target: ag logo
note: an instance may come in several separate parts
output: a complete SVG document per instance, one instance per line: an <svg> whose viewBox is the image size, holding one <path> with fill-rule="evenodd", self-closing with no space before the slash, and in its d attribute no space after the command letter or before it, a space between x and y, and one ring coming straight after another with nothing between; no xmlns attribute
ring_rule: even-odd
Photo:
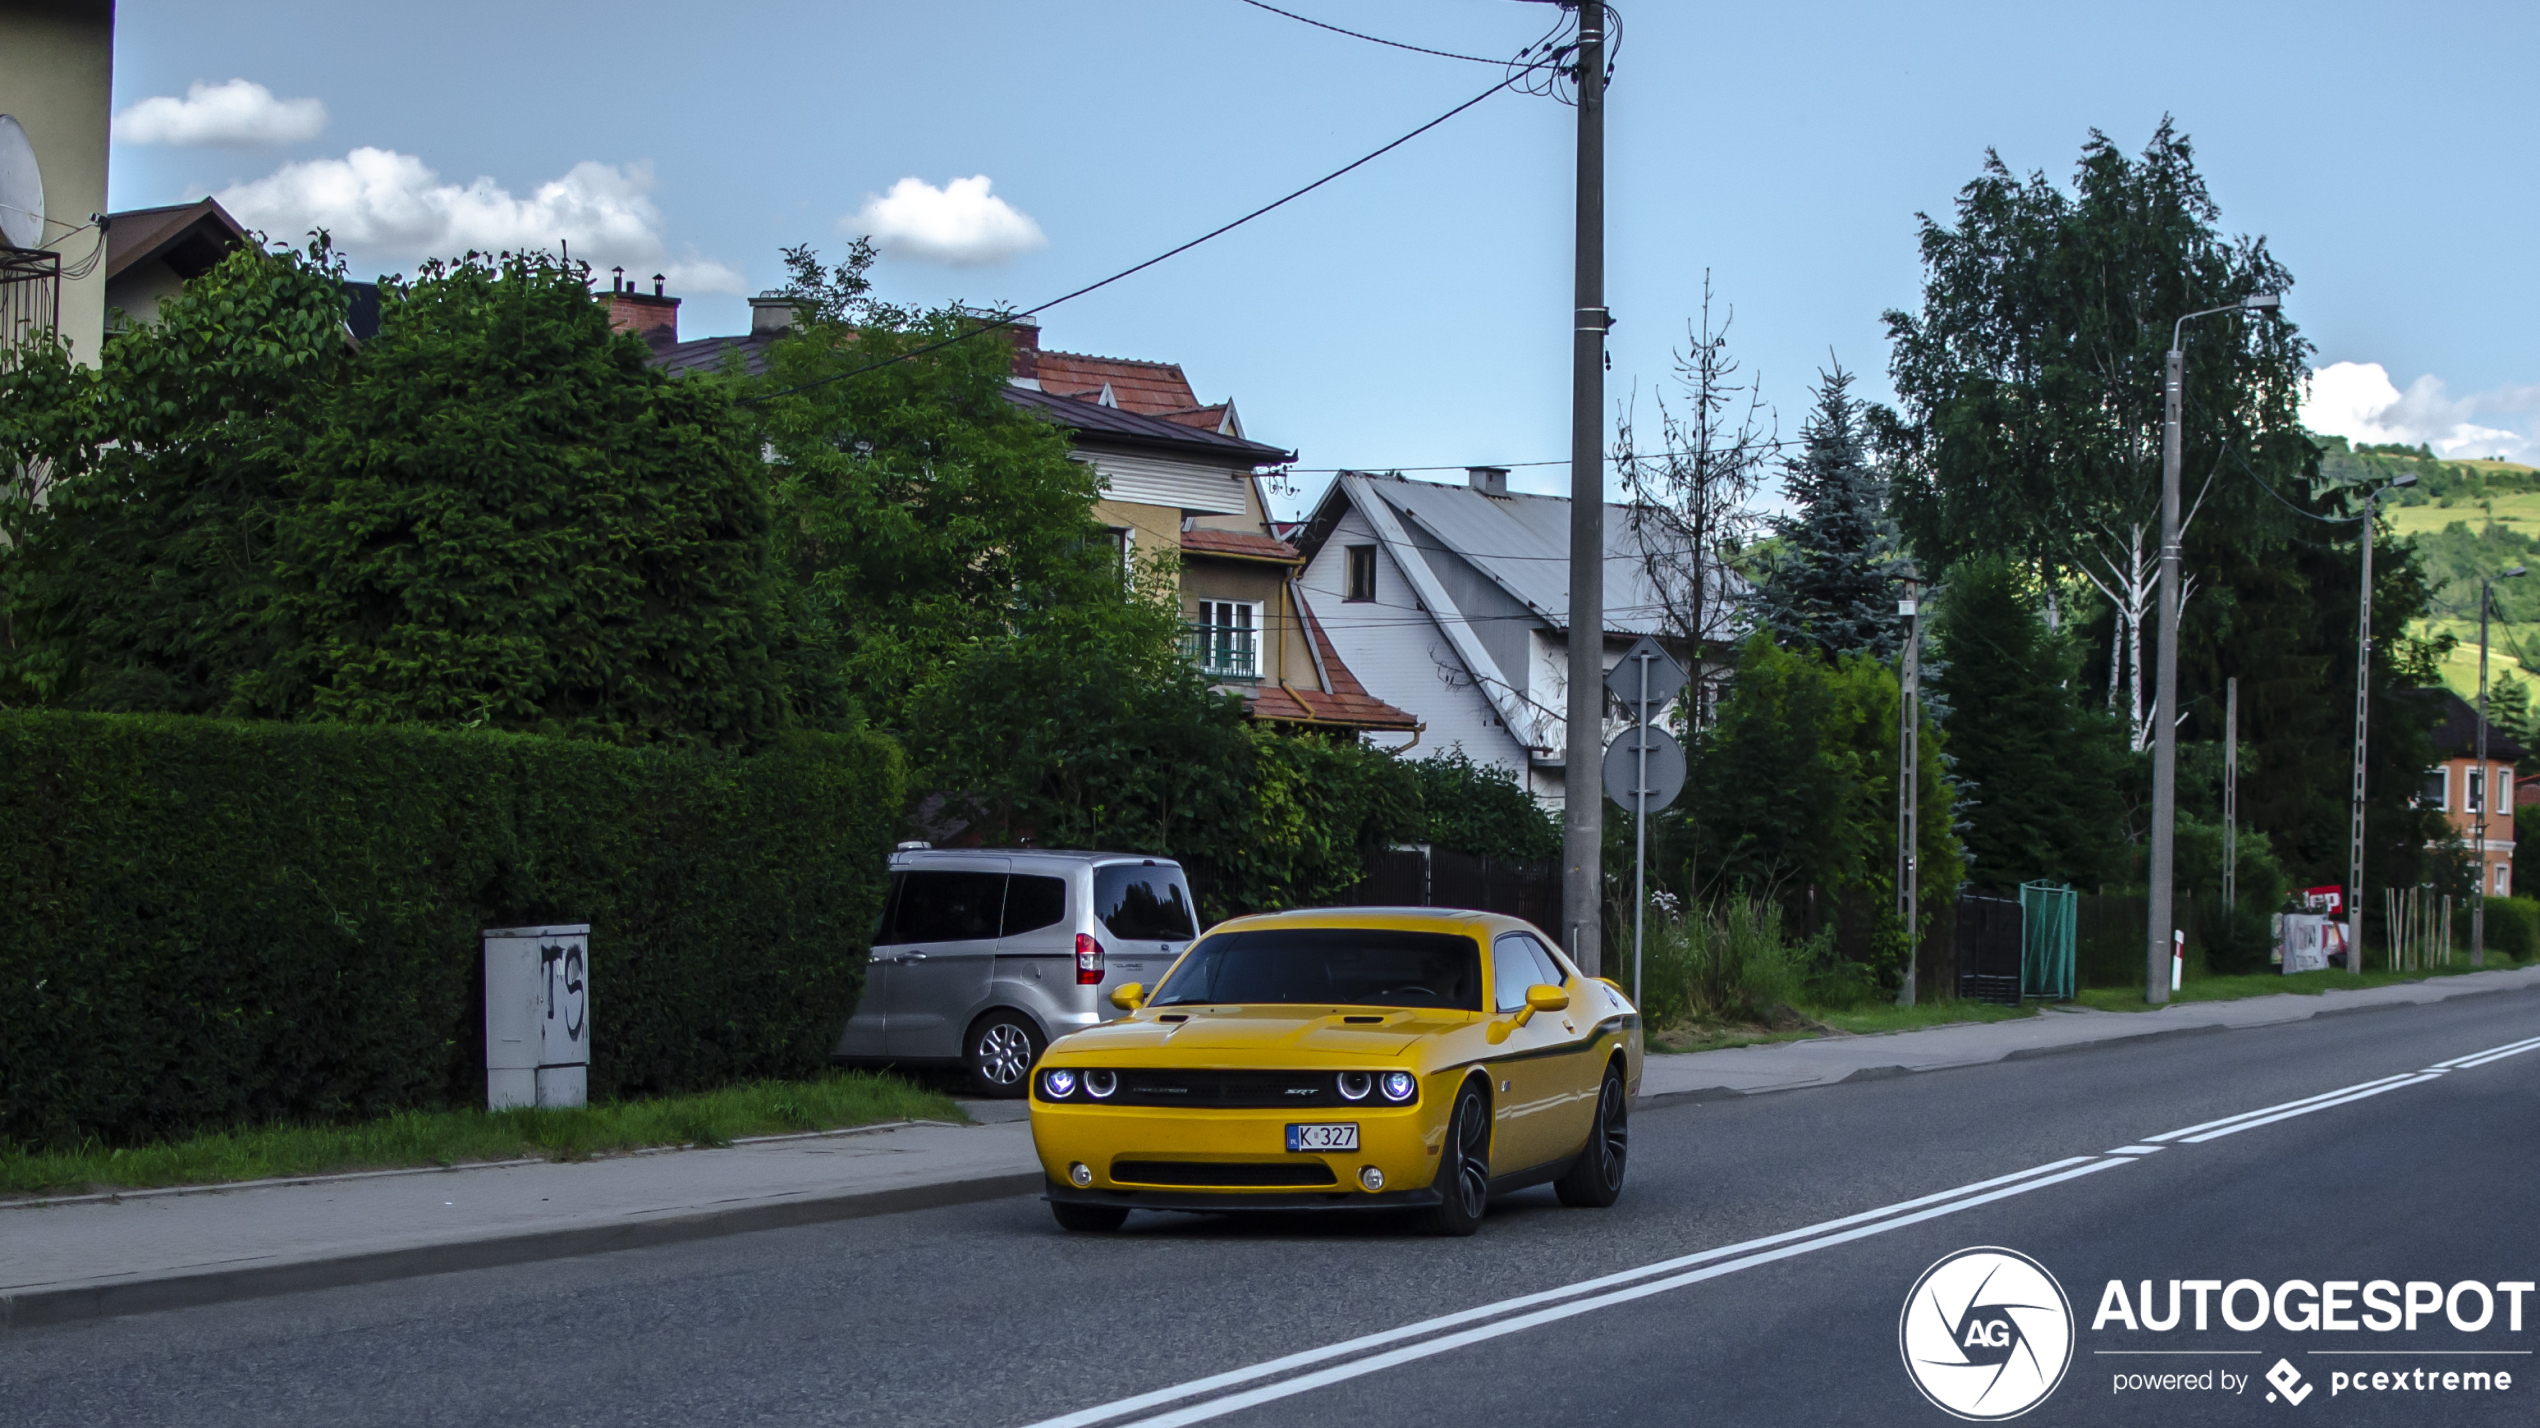
<svg viewBox="0 0 2540 1428"><path fill-rule="evenodd" d="M2022 1415L2052 1394L2070 1366L2074 1349L2073 1318L2069 1302L2054 1277L2038 1262L2008 1249L1985 1247L1959 1251L1928 1268L1908 1294L1899 1327L1900 1351L1910 1378L1933 1404L1956 1417L1977 1421L2004 1420Z"/></svg>

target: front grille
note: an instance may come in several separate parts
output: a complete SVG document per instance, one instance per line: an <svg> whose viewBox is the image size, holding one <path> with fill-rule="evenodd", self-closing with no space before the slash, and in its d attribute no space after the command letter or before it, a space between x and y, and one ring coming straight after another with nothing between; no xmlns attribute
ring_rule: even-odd
<svg viewBox="0 0 2540 1428"><path fill-rule="evenodd" d="M1332 1171L1319 1161L1237 1163L1122 1160L1113 1162L1111 1178L1118 1183L1170 1186L1233 1188L1286 1188L1328 1186L1337 1183Z"/></svg>
<svg viewBox="0 0 2540 1428"><path fill-rule="evenodd" d="M1229 1070L1125 1069L1120 1072L1120 1089L1104 1103L1137 1106L1201 1106L1215 1108L1258 1108L1291 1107L1307 1110L1367 1104L1342 1102L1331 1073Z"/></svg>

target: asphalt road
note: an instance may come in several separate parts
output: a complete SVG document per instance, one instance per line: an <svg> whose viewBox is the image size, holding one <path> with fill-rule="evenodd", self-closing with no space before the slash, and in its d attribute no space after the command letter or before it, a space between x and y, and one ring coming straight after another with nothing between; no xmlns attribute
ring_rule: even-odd
<svg viewBox="0 0 2540 1428"><path fill-rule="evenodd" d="M2033 1258L2058 1281L2073 1313L2070 1368L2025 1422L2151 1424L2247 1421L2529 1424L2540 1416L2540 1292L2522 1295L2522 1328L2508 1328L2505 1297L2475 1334L2424 1312L2412 1332L2256 1330L2093 1328L2107 1281L2151 1281L2162 1312L2169 1280L2505 1283L2540 1278L2540 1050L2415 1078L2424 1068L2540 1036L2540 993L2516 993L1760 1097L1640 1111L1624 1201L1607 1212L1562 1209L1546 1188L1511 1197L1472 1240L1429 1241L1383 1219L1136 1216L1118 1236L1063 1236L1030 1198L16 1333L0 1338L0 1421L9 1424L897 1424L1003 1428L1077 1415L1076 1424L1947 1424L1910 1381L1899 1350L1899 1314L1926 1268L1968 1246L2002 1246ZM2166 1133L2388 1079L2361 1097L2161 1140ZM2332 1391L2331 1375L2425 1370L2437 1387ZM2052 1327L2024 1310L2014 1355L2051 1356ZM2444 1370L2511 1374L2511 1389L2441 1390ZM2180 1375L2192 1386L2117 1392L2119 1374ZM2300 1403L2266 1399L2279 1360Z"/></svg>

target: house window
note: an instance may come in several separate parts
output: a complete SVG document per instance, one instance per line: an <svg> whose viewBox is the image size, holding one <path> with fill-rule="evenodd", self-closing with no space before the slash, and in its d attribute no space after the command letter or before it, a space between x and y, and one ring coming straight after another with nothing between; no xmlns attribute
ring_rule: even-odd
<svg viewBox="0 0 2540 1428"><path fill-rule="evenodd" d="M2439 766L2427 771L2419 802L2420 806L2437 810L2448 810L2448 768Z"/></svg>
<svg viewBox="0 0 2540 1428"><path fill-rule="evenodd" d="M2501 862L2494 865L2493 879L2494 883L2494 896L2501 897L2510 896L2510 864Z"/></svg>
<svg viewBox="0 0 2540 1428"><path fill-rule="evenodd" d="M1134 583L1134 549L1132 531L1127 528L1109 528L1106 532L1106 538L1115 551L1119 570L1124 584Z"/></svg>
<svg viewBox="0 0 2540 1428"><path fill-rule="evenodd" d="M1256 680L1262 677L1262 606L1260 602L1202 600L1198 603L1199 619L1191 625L1186 650L1205 675L1222 680Z"/></svg>
<svg viewBox="0 0 2540 1428"><path fill-rule="evenodd" d="M1358 545L1345 548L1347 561L1345 600L1353 602L1373 601L1376 597L1376 547L1372 545Z"/></svg>
<svg viewBox="0 0 2540 1428"><path fill-rule="evenodd" d="M2466 811L2480 811L2484 805L2485 775L2482 770L2473 769L2466 772L2466 797L2464 807Z"/></svg>

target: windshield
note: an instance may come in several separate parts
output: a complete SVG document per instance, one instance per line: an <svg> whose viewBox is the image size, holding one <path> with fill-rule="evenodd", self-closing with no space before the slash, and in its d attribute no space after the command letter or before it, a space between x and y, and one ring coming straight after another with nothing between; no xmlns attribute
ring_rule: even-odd
<svg viewBox="0 0 2540 1428"><path fill-rule="evenodd" d="M1197 931L1179 867L1153 863L1116 863L1097 866L1094 873L1094 913L1115 937L1128 941L1188 941Z"/></svg>
<svg viewBox="0 0 2540 1428"><path fill-rule="evenodd" d="M1413 1007L1475 1011L1482 1010L1479 945L1472 937L1445 933L1342 928L1279 928L1217 933L1194 946L1159 989L1153 1005L1256 1004Z"/></svg>

